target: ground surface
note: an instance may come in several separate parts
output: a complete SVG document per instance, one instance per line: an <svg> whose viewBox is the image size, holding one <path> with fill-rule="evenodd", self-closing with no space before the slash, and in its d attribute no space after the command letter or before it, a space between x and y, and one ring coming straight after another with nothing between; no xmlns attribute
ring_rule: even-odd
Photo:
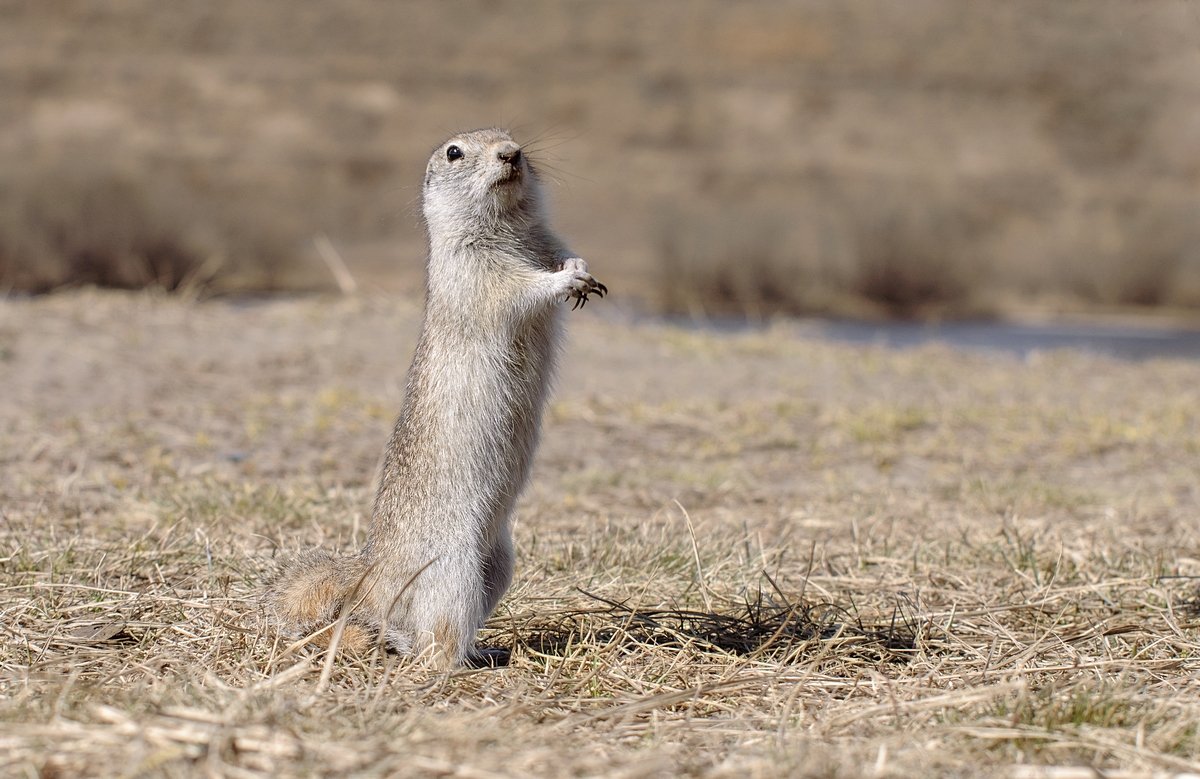
<svg viewBox="0 0 1200 779"><path fill-rule="evenodd" d="M1111 777L1200 769L1200 669L1195 576L1200 576L1200 363L1126 363L1062 352L1022 360L928 348L900 353L800 339L791 324L733 336L622 322L603 301L571 315L572 335L535 476L519 512L517 582L483 638L495 646L516 646L509 668L434 676L389 660L287 652L266 628L254 596L278 554L313 545L352 547L363 537L375 464L396 412L420 309L386 298L195 304L157 296L81 293L0 304L0 774L22 776L494 775L717 776L1090 776L1026 770L1022 765L1095 766ZM902 660L845 637L810 641L788 653L724 654L702 644L656 645L629 640L613 616L583 615L571 644L531 648L530 627L599 603L579 591L639 606L734 613L761 590L777 601L775 586L793 603L834 604L844 624L902 625L915 644Z"/></svg>

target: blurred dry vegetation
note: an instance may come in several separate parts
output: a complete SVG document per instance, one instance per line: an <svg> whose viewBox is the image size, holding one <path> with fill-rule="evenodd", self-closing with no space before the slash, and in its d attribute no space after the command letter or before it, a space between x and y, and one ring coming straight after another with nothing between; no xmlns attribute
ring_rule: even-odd
<svg viewBox="0 0 1200 779"><path fill-rule="evenodd" d="M835 1L715 3L687 8L643 3L402 3L304 0L162 4L145 0L0 2L0 287L37 292L84 283L211 292L309 288L331 284L312 242L327 233L361 283L407 292L420 289L422 240L414 206L427 149L455 129L505 123L534 143L551 179L558 227L621 296L657 310L706 313L977 314L1124 306L1200 307L1200 8L1188 0Z"/></svg>

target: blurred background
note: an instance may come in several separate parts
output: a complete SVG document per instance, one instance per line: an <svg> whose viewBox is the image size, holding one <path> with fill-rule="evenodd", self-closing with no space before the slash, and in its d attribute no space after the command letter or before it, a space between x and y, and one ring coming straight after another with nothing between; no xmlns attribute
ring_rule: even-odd
<svg viewBox="0 0 1200 779"><path fill-rule="evenodd" d="M406 3L377 0L274 0L165 3L154 0L0 0L0 290L42 292L73 285L153 286L200 295L338 289L330 264L342 259L360 290L420 294L424 242L416 205L426 156L449 133L482 125L508 125L543 164L558 230L626 304L651 313L937 318L1148 310L1186 316L1200 306L1200 5L1193 0L831 0L667 3L530 1Z"/></svg>

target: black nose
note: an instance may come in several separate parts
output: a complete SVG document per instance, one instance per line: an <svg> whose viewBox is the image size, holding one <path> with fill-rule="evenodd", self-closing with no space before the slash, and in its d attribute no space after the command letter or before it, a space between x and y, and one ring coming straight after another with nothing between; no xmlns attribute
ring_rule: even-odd
<svg viewBox="0 0 1200 779"><path fill-rule="evenodd" d="M498 158L503 162L516 166L520 163L522 156L522 151L518 148L498 152Z"/></svg>

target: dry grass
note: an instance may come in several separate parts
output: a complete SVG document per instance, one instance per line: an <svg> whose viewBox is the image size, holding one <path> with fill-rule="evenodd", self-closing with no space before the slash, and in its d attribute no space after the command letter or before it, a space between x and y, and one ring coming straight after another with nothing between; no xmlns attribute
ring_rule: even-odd
<svg viewBox="0 0 1200 779"><path fill-rule="evenodd" d="M571 350L533 483L519 513L517 582L481 640L512 652L508 667L431 676L388 656L340 657L324 680L322 654L288 654L266 627L254 596L279 553L315 545L353 547L364 532L373 467L396 407L418 313L411 305L371 299L232 305L91 292L0 304L0 567L0 723L0 772L13 776L506 775L584 776L1042 776L1157 775L1200 770L1197 604L1200 365L1165 361L1132 364L1063 353L1022 361L929 348L900 353L807 341L787 326L732 337L607 321L601 307L574 314Z"/></svg>

